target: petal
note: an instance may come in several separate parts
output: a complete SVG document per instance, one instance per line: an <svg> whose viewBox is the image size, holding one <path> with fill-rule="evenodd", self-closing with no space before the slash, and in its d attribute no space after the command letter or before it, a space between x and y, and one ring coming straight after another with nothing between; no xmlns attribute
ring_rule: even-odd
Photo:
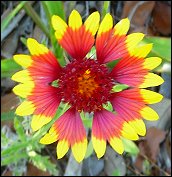
<svg viewBox="0 0 172 177"><path fill-rule="evenodd" d="M58 140L58 134L54 126L52 126L47 134L46 134L40 139L40 143L43 144L49 144L53 143Z"/></svg>
<svg viewBox="0 0 172 177"><path fill-rule="evenodd" d="M20 71L14 74L11 78L13 80L18 82L25 83L32 81L32 77L31 79L30 74L28 70L24 70Z"/></svg>
<svg viewBox="0 0 172 177"><path fill-rule="evenodd" d="M53 118L49 117L39 114L41 115L33 115L31 123L31 127L33 131L37 131L38 130L51 121L52 119Z"/></svg>
<svg viewBox="0 0 172 177"><path fill-rule="evenodd" d="M125 138L132 140L138 140L139 138L136 131L135 132L135 128L134 130L133 127L128 124L130 123L125 122L123 123L122 132L122 136Z"/></svg>
<svg viewBox="0 0 172 177"><path fill-rule="evenodd" d="M109 14L106 14L100 25L97 35L99 36L106 32L107 32L112 29L113 25L113 20L112 16L108 13Z"/></svg>
<svg viewBox="0 0 172 177"><path fill-rule="evenodd" d="M92 141L94 149L98 158L100 158L105 154L106 146L106 141L102 139L101 140L95 137L94 138L94 134L92 137Z"/></svg>
<svg viewBox="0 0 172 177"><path fill-rule="evenodd" d="M108 142L113 145L111 146L118 152L122 153L122 146L121 146L118 148L115 146L113 140L117 139L118 140L120 135L121 135L122 125L122 124L118 122L118 120L113 113L110 112L106 110L102 110L98 112L95 112L93 119L92 134L92 138L93 146L97 155L98 158L100 158L104 155L106 148L106 141L110 141ZM120 139L119 141L116 142L120 144Z"/></svg>
<svg viewBox="0 0 172 177"><path fill-rule="evenodd" d="M33 101L31 102L35 105L34 116L35 114L35 119L33 118L32 126L34 130L35 131L39 129L44 125L48 123L54 116L57 110L60 103L60 99L58 95L57 96L58 90L58 89L54 87L48 86L45 87L43 86L36 85L32 92L32 93L33 94L28 96L28 100ZM40 120L40 125L38 125L39 123L39 118Z"/></svg>
<svg viewBox="0 0 172 177"><path fill-rule="evenodd" d="M126 18L121 20L115 25L114 30L114 35L126 35L128 31L130 26L130 22L128 18Z"/></svg>
<svg viewBox="0 0 172 177"><path fill-rule="evenodd" d="M17 108L15 113L20 116L24 116L29 115L33 113L35 109L35 105L30 101L25 101L21 103Z"/></svg>
<svg viewBox="0 0 172 177"><path fill-rule="evenodd" d="M33 55L38 55L48 53L48 48L43 45L38 43L35 39L31 38L28 38L27 41L27 45L29 50L32 56Z"/></svg>
<svg viewBox="0 0 172 177"><path fill-rule="evenodd" d="M143 65L145 66L143 67L149 70L151 70L155 68L161 64L162 60L161 58L157 57L148 57L150 58L146 58Z"/></svg>
<svg viewBox="0 0 172 177"><path fill-rule="evenodd" d="M161 59L154 57L143 59L145 58L134 57L136 56L129 57L127 56L122 59L116 64L111 73L111 76L117 81L121 83L129 85L129 86L143 88L149 87L149 86L151 83L156 85L158 83L155 83L156 81L149 81L153 75L156 77L154 74L149 73L149 69L150 70L154 68L161 63L160 62ZM161 80L159 76L157 82L162 82L162 78ZM152 62L151 60L152 58Z"/></svg>
<svg viewBox="0 0 172 177"><path fill-rule="evenodd" d="M80 162L82 161L84 157L86 152L87 146L86 132L84 127L82 123L82 121L78 112L71 108L61 116L60 117L54 124L53 126L55 127L56 132L59 136L58 137L60 143L62 141L66 143L64 143L65 149L62 153L58 148L60 147L61 150L63 144L59 145L60 146L57 145L57 154L58 158L60 158L64 156L68 149L67 147L67 143L70 147L71 146L73 154L75 158L78 162Z"/></svg>
<svg viewBox="0 0 172 177"><path fill-rule="evenodd" d="M82 21L80 14L75 10L73 10L69 17L69 26L66 26L63 21L58 19L61 17L54 17L52 18L52 22L54 27L56 31L55 34L57 39L59 43L66 51L71 57L76 59L79 60L83 59L90 50L92 47L94 43L94 36L97 30L99 23L99 13L97 12L92 13L85 22L83 26ZM60 23L60 25L59 30L57 25L54 25L56 23ZM62 30L61 27L61 26L63 26Z"/></svg>
<svg viewBox="0 0 172 177"><path fill-rule="evenodd" d="M157 75L152 73L148 73L148 74L144 76L144 78L143 83L138 87L141 88L145 88L155 86L161 85L164 81L165 80L161 79L163 78Z"/></svg>
<svg viewBox="0 0 172 177"><path fill-rule="evenodd" d="M66 31L68 26L67 25L59 16L55 15L53 15L51 20L52 24L53 27L56 32L56 37L58 40L62 39Z"/></svg>
<svg viewBox="0 0 172 177"><path fill-rule="evenodd" d="M163 98L163 95L160 94L150 90L143 89L139 89L141 96L144 100L144 102L148 104L152 104L160 102Z"/></svg>
<svg viewBox="0 0 172 177"><path fill-rule="evenodd" d="M77 162L81 162L84 158L86 153L87 147L87 141L86 137L83 141L77 142L70 148L72 148L72 152L74 156L77 161Z"/></svg>
<svg viewBox="0 0 172 177"><path fill-rule="evenodd" d="M61 140L60 140L57 145L57 155L58 159L60 159L64 157L64 156L68 151L70 146L68 142L69 141Z"/></svg>
<svg viewBox="0 0 172 177"><path fill-rule="evenodd" d="M144 118L148 120L156 120L158 119L158 115L157 114L154 110L144 104L150 104L158 102L162 99L162 95L159 94L148 90L142 89L128 89L114 94L113 97L113 99L111 101L113 107L118 114L124 119L128 122L130 121L134 121L143 117Z"/></svg>
<svg viewBox="0 0 172 177"><path fill-rule="evenodd" d="M154 121L159 119L159 115L151 108L147 106L146 106L142 109L141 109L140 113L143 118L147 120Z"/></svg>
<svg viewBox="0 0 172 177"><path fill-rule="evenodd" d="M144 123L142 119L135 119L131 121L129 121L129 123L134 129L137 133L138 134L142 136L145 136L146 132L146 128Z"/></svg>
<svg viewBox="0 0 172 177"><path fill-rule="evenodd" d="M16 86L13 88L13 92L17 95L21 96L21 97L25 98L30 95L31 95L31 93L34 87L34 82L33 81L29 81L23 84L20 84Z"/></svg>
<svg viewBox="0 0 172 177"><path fill-rule="evenodd" d="M86 31L92 32L90 33L94 36L96 33L98 29L99 25L100 18L100 14L97 12L95 12L91 14L87 19L84 24L84 25L86 29Z"/></svg>
<svg viewBox="0 0 172 177"><path fill-rule="evenodd" d="M72 30L76 30L80 28L82 25L82 19L79 13L75 10L73 10L70 15L69 18L69 22L68 23L70 28L71 26Z"/></svg>
<svg viewBox="0 0 172 177"><path fill-rule="evenodd" d="M31 66L32 62L32 60L31 56L27 55L19 54L18 55L14 55L13 57L16 63L17 63L23 67L27 68L27 67Z"/></svg>
<svg viewBox="0 0 172 177"><path fill-rule="evenodd" d="M109 141L109 142L112 147L117 153L122 154L124 151L124 146L121 139L116 137L112 137Z"/></svg>
<svg viewBox="0 0 172 177"><path fill-rule="evenodd" d="M133 56L141 58L145 58L152 49L153 45L154 44L148 44L141 46L133 48L134 49L130 49L130 51L129 51L131 56Z"/></svg>
<svg viewBox="0 0 172 177"><path fill-rule="evenodd" d="M132 52L133 50L142 39L143 39L144 35L143 33L133 33L128 35L126 40L127 48L129 52Z"/></svg>
<svg viewBox="0 0 172 177"><path fill-rule="evenodd" d="M106 14L100 25L97 35L96 40L96 51L97 59L101 62L103 62L104 58L103 50L104 50L105 45L109 39L112 34L113 21L112 17L109 13L107 14Z"/></svg>

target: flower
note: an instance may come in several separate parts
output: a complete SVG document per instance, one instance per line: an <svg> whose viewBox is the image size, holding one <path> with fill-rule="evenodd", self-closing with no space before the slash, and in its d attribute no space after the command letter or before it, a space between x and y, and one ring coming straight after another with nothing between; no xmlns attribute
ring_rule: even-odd
<svg viewBox="0 0 172 177"><path fill-rule="evenodd" d="M39 142L43 144L49 144L58 141L57 148L57 157L60 159L65 155L70 147L76 160L81 163L85 155L87 147L87 138L85 129L80 114L82 112L93 113L92 134L92 140L93 146L98 158L100 158L104 155L107 141L117 153L122 154L124 150L123 144L121 138L122 137L132 140L138 140L139 135L144 136L146 132L145 125L142 118L149 120L158 120L158 114L146 104L152 104L161 101L162 97L160 94L146 89L145 88L162 84L164 80L159 76L149 72L161 63L161 59L157 57L153 57L145 58L152 48L152 44L148 44L141 46L137 45L143 38L145 34L139 33L127 34L130 24L128 18L120 20L113 28L113 21L112 17L108 12L99 26L100 17L99 13L95 12L90 15L83 24L80 14L75 9L70 13L68 25L58 16L54 15L52 18L52 23L58 42L70 56L70 61L65 67L61 67L53 53L44 46L30 37L27 41L27 45L31 55L25 55L19 54L14 56L14 60L26 69L18 72L12 76L13 81L22 82L13 89L14 93L26 99L16 110L16 114L22 116L33 114L31 125L34 132L52 120L61 101L70 105L70 108L58 119L54 123L47 134ZM113 88L117 83L126 84L128 88L119 92L114 92ZM88 58L87 54L95 44L96 58ZM106 103L111 102L115 113L105 109L103 105L108 104ZM111 69L106 64L117 59L120 61ZM58 82L56 86L52 85L54 81Z"/></svg>

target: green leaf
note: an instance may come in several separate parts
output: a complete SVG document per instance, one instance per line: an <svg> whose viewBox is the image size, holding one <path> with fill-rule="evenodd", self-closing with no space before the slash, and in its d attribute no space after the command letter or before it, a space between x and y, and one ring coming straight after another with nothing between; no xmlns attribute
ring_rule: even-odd
<svg viewBox="0 0 172 177"><path fill-rule="evenodd" d="M22 142L25 142L27 137L26 138L25 132L22 125L21 121L21 117L19 120L19 117L16 116L14 119L14 127L19 137Z"/></svg>
<svg viewBox="0 0 172 177"><path fill-rule="evenodd" d="M139 149L136 144L132 141L127 139L121 138L122 141L124 146L124 151L125 151L133 155L137 155L139 153Z"/></svg>
<svg viewBox="0 0 172 177"><path fill-rule="evenodd" d="M125 84L115 84L117 85L113 86L112 91L115 92L119 92L128 88L129 86Z"/></svg>
<svg viewBox="0 0 172 177"><path fill-rule="evenodd" d="M83 110L80 114L81 117L84 124L84 126L88 127L86 128L91 128L92 126L92 122L93 116L91 114L87 113L84 113Z"/></svg>
<svg viewBox="0 0 172 177"><path fill-rule="evenodd" d="M103 19L105 15L109 12L110 8L110 1L104 1L103 4L102 15L102 19Z"/></svg>
<svg viewBox="0 0 172 177"><path fill-rule="evenodd" d="M19 160L28 158L28 156L26 152L20 152L18 153L14 152L14 153L5 157L1 159L1 166L6 165L12 164L13 163L17 163Z"/></svg>
<svg viewBox="0 0 172 177"><path fill-rule="evenodd" d="M111 113L113 110L112 104L108 101L106 104L103 104L103 108L104 108L110 111Z"/></svg>
<svg viewBox="0 0 172 177"><path fill-rule="evenodd" d="M157 37L145 37L142 41L141 43L145 44L152 43L153 43L153 47L152 50L147 57L156 56L157 56L169 62L171 61L171 38Z"/></svg>
<svg viewBox="0 0 172 177"><path fill-rule="evenodd" d="M24 8L26 12L32 19L41 30L45 33L48 38L50 38L50 34L48 29L44 24L39 16L31 5L30 2L28 2L24 4Z"/></svg>
<svg viewBox="0 0 172 177"><path fill-rule="evenodd" d="M122 176L120 174L120 170L116 169L112 172L112 176Z"/></svg>
<svg viewBox="0 0 172 177"><path fill-rule="evenodd" d="M49 27L50 37L51 43L53 47L53 51L55 55L58 59L59 62L63 67L66 63L63 56L63 50L59 44L58 43L54 33L55 33L55 32L52 26L51 22L51 18L53 15L57 15L61 17L64 21L65 19L65 15L63 2L61 1L43 1L41 2L43 7L48 21Z"/></svg>
<svg viewBox="0 0 172 177"><path fill-rule="evenodd" d="M6 149L5 148L2 152L1 150L1 155L2 157L10 155L13 156L13 154L17 153L18 151L22 151L24 149L28 146L30 142L29 141L25 142L21 142L17 141L18 142L13 143L11 146Z"/></svg>
<svg viewBox="0 0 172 177"><path fill-rule="evenodd" d="M93 145L91 139L88 144L87 151L86 152L85 159L89 157L89 155L90 157L93 152Z"/></svg>
<svg viewBox="0 0 172 177"><path fill-rule="evenodd" d="M11 111L7 112L2 112L1 115L1 121L4 121L13 120L15 116L15 111Z"/></svg>
<svg viewBox="0 0 172 177"><path fill-rule="evenodd" d="M48 156L42 156L33 151L32 152L31 154L30 152L30 159L34 166L35 166L39 169L43 171L49 171L52 175L57 176L58 176L59 172L56 168L56 165L54 164L50 161Z"/></svg>
<svg viewBox="0 0 172 177"><path fill-rule="evenodd" d="M22 69L22 67L17 64L13 59L5 59L1 60L1 78L7 77L11 77L15 72Z"/></svg>
<svg viewBox="0 0 172 177"><path fill-rule="evenodd" d="M19 3L15 8L15 9L12 10L4 19L1 23L1 34L3 32L13 18L22 8L23 6L26 2L27 1L23 1Z"/></svg>

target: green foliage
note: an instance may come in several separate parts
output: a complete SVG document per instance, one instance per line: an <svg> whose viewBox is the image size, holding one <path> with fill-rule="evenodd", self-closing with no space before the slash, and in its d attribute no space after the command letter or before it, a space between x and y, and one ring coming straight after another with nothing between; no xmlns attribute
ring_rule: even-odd
<svg viewBox="0 0 172 177"><path fill-rule="evenodd" d="M11 77L13 74L22 69L21 66L20 66L12 59L5 59L1 60L1 78L7 77Z"/></svg>
<svg viewBox="0 0 172 177"><path fill-rule="evenodd" d="M91 156L93 152L93 145L91 139L88 144L87 151L86 152L85 159Z"/></svg>
<svg viewBox="0 0 172 177"><path fill-rule="evenodd" d="M7 112L2 112L1 115L1 121L13 120L15 115L15 112L14 111L11 111Z"/></svg>
<svg viewBox="0 0 172 177"><path fill-rule="evenodd" d="M122 141L124 146L124 151L127 152L132 155L137 155L139 153L139 149L136 144L132 141L124 138L121 138Z"/></svg>
<svg viewBox="0 0 172 177"><path fill-rule="evenodd" d="M152 43L153 43L153 47L152 50L148 56L157 56L161 58L166 61L171 62L171 40L170 38L158 37L145 37L141 43L145 44Z"/></svg>
<svg viewBox="0 0 172 177"><path fill-rule="evenodd" d="M115 169L112 174L112 176L122 176L120 174L120 170L116 169Z"/></svg>
<svg viewBox="0 0 172 177"><path fill-rule="evenodd" d="M125 84L115 84L117 85L113 86L112 91L115 92L119 92L128 88L129 86Z"/></svg>
<svg viewBox="0 0 172 177"><path fill-rule="evenodd" d="M30 156L30 160L34 166L35 166L39 169L43 171L46 171L51 172L49 173L55 176L58 176L59 171L56 169L56 165L54 164L50 161L48 156L42 156L33 151L28 155Z"/></svg>
<svg viewBox="0 0 172 177"><path fill-rule="evenodd" d="M110 7L110 1L104 1L103 3L102 16L101 15L102 19L103 19L106 14L109 13Z"/></svg>
<svg viewBox="0 0 172 177"><path fill-rule="evenodd" d="M14 9L5 17L1 23L1 32L3 32L7 26L8 26L11 21L15 16L23 7L26 2L27 1L23 1L19 3L15 8L16 9Z"/></svg>

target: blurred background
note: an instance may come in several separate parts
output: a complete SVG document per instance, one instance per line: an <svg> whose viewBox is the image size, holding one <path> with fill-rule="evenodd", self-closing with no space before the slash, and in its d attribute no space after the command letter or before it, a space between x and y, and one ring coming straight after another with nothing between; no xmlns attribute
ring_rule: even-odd
<svg viewBox="0 0 172 177"><path fill-rule="evenodd" d="M171 176L171 1L62 1L1 1L1 176L85 176L152 176ZM165 81L161 86L149 88L164 95L164 99L160 103L152 105L153 109L157 111L160 117L158 121L151 122L145 121L147 129L147 135L134 142L130 141L125 141L125 152L122 156L117 154L110 146L107 146L106 154L99 161L95 155L89 135L89 141L88 148L85 159L82 163L78 164L73 157L70 150L62 160L57 160L56 155L56 143L46 146L39 144L41 133L34 134L30 127L30 117L17 117L14 113L21 100L12 93L12 89L17 83L12 81L10 78L15 72L22 69L12 58L14 54L20 53L27 54L26 39L32 37L49 47L59 59L61 65L65 65L64 57L65 53L56 42L51 24L51 16L55 14L66 20L73 9L79 11L82 17L83 21L93 12L99 10L102 19L106 13L110 12L114 19L114 24L123 18L128 17L131 22L129 33L136 32L141 32L147 34L142 43L153 43L154 47L148 56L157 56L163 59L162 65L155 69L154 72L162 76ZM90 132L90 123L85 121L84 124Z"/></svg>

